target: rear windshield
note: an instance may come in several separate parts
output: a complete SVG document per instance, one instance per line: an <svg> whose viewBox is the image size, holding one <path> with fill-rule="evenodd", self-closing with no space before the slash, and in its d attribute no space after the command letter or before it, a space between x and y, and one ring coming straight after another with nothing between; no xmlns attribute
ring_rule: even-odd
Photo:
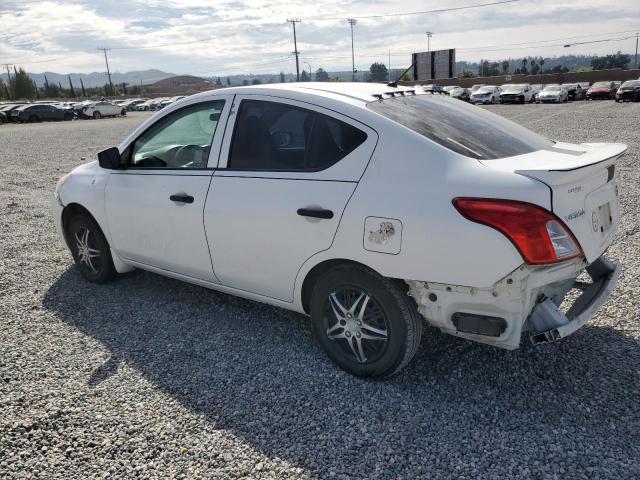
<svg viewBox="0 0 640 480"><path fill-rule="evenodd" d="M478 159L495 159L524 154L553 147L553 142L500 116L485 110L445 96L427 94L415 96L397 97L367 103L369 109L390 119L451 150L459 154Z"/></svg>

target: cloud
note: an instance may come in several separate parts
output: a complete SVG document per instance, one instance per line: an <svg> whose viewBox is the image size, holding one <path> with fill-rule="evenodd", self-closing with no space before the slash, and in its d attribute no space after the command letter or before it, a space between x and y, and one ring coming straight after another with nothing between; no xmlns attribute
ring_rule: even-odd
<svg viewBox="0 0 640 480"><path fill-rule="evenodd" d="M46 1L4 0L0 7L0 55L3 61L24 65L29 71L87 72L104 70L104 59L97 47L108 47L111 69L122 71L156 68L177 73L212 75L290 71L294 70L292 32L286 18L297 17L304 19L297 27L299 49L305 62L330 70L349 69L351 48L349 27L346 20L308 20L316 16L347 17L443 8L441 2L431 0L417 4L412 0L329 0L324 2L259 0L128 0L52 0ZM640 21L636 0L593 0L587 5L551 0L524 0L518 3L435 14L360 19L354 30L357 69L366 69L374 61L388 62L389 51L395 68L409 63L410 52L426 50L426 30L434 31L431 49L458 48L457 57L464 60L492 59L526 55L557 55L565 53L608 53L615 50L631 51L635 46L633 40L585 45L564 49L562 38L577 37L576 41L624 36L614 32L635 31ZM470 5L475 0L454 0L453 6Z"/></svg>

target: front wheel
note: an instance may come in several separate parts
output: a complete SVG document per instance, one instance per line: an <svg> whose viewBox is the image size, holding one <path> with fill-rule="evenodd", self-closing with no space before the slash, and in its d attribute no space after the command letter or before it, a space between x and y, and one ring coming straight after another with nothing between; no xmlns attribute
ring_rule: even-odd
<svg viewBox="0 0 640 480"><path fill-rule="evenodd" d="M95 111L93 114L93 118L96 119L100 119L102 115L101 114L99 111Z"/></svg>
<svg viewBox="0 0 640 480"><path fill-rule="evenodd" d="M422 330L422 318L403 286L364 267L345 265L332 269L320 278L313 291L310 308L313 334L325 352L339 367L352 374L363 377L389 377L397 373L409 363L419 346Z"/></svg>
<svg viewBox="0 0 640 480"><path fill-rule="evenodd" d="M116 273L111 254L109 245L100 228L93 220L87 216L80 214L72 218L70 222L66 233L67 243L70 249L75 262L82 276L87 280L93 283L105 283L112 279Z"/></svg>

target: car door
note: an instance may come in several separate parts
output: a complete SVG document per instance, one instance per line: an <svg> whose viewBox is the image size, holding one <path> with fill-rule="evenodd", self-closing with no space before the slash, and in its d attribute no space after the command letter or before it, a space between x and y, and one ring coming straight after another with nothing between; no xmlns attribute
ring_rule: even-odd
<svg viewBox="0 0 640 480"><path fill-rule="evenodd" d="M114 115L116 114L114 104L110 102L102 102L101 108L102 112L103 115L107 115L109 116Z"/></svg>
<svg viewBox="0 0 640 480"><path fill-rule="evenodd" d="M235 98L221 152L220 167L214 174L205 209L204 222L216 275L225 286L285 301L292 301L296 275L305 261L316 253L330 248L344 209L367 165L377 143L377 133L370 128L350 118L308 103L270 96L239 95Z"/></svg>
<svg viewBox="0 0 640 480"><path fill-rule="evenodd" d="M60 120L62 119L64 115L64 111L60 108L50 105L46 105L46 111L42 113L47 119L52 120Z"/></svg>
<svg viewBox="0 0 640 480"><path fill-rule="evenodd" d="M121 147L123 159L128 165L125 169L112 171L106 186L105 205L112 245L118 254L126 260L207 281L215 282L203 224L203 211L213 169L216 164L231 96L217 95L214 100L194 101L176 110L168 112L136 136L128 145Z"/></svg>

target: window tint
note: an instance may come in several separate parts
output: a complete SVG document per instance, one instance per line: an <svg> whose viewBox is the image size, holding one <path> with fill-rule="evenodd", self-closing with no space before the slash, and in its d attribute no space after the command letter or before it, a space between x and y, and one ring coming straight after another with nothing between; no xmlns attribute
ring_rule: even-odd
<svg viewBox="0 0 640 480"><path fill-rule="evenodd" d="M426 94L406 97L397 97L367 104L369 109L394 121L459 154L479 159L494 159L523 154L552 147L553 142L529 130L486 110L443 96Z"/></svg>
<svg viewBox="0 0 640 480"><path fill-rule="evenodd" d="M171 168L206 168L209 153L224 101L202 103L184 108L164 117L146 131L134 142L131 155L131 166L136 167Z"/></svg>
<svg viewBox="0 0 640 480"><path fill-rule="evenodd" d="M316 171L326 169L346 156L366 140L366 134L360 130L341 121L319 113L279 103L250 100L242 100L238 113L229 157L228 168L239 170L288 171Z"/></svg>

